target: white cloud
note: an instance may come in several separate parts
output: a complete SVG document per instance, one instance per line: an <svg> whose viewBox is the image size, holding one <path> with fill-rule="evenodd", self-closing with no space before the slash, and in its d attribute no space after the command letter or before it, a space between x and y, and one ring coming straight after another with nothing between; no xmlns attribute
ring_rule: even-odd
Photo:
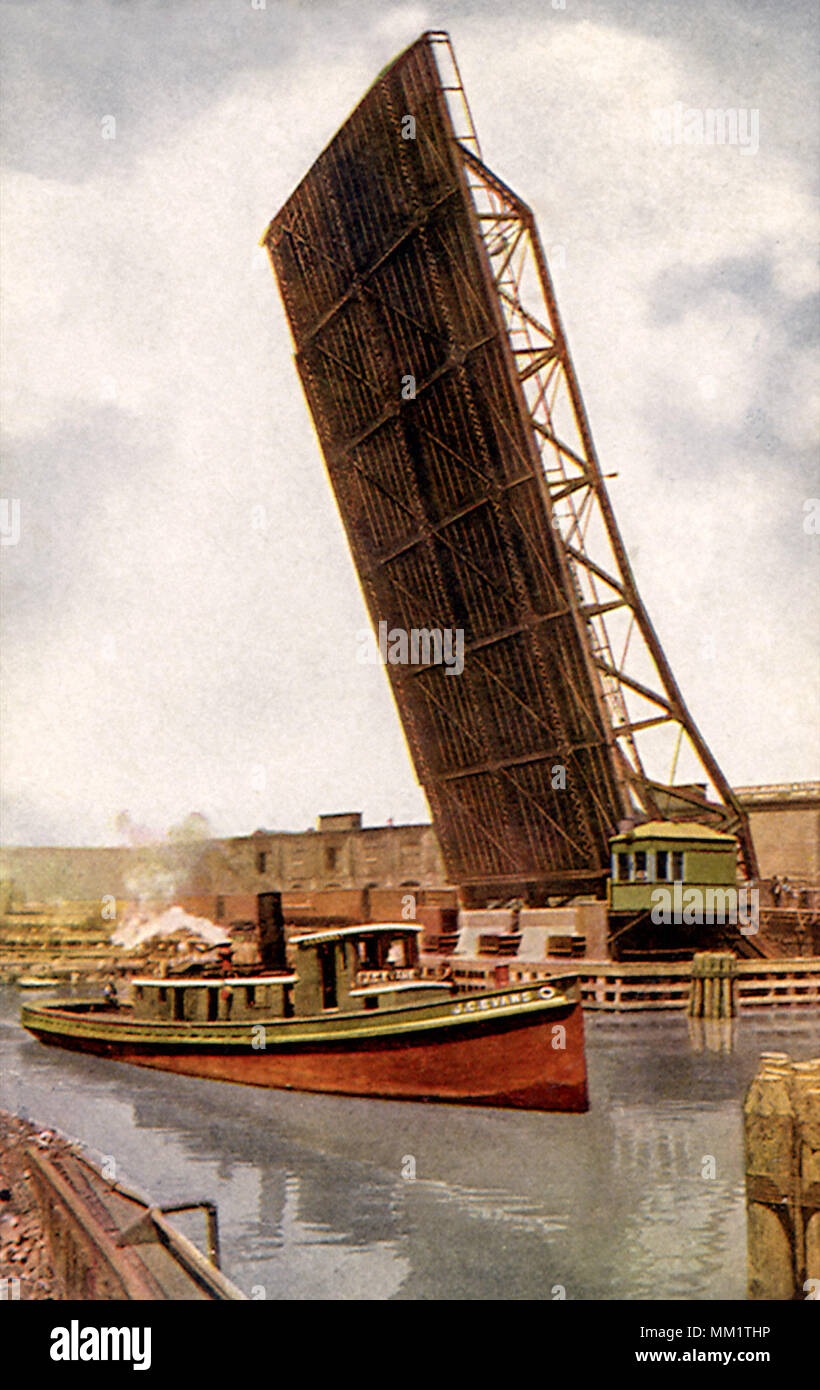
<svg viewBox="0 0 820 1390"><path fill-rule="evenodd" d="M376 17L372 24L372 34L394 41L398 44L410 44L421 33L433 27L429 9L426 5L406 4L392 6Z"/></svg>
<svg viewBox="0 0 820 1390"><path fill-rule="evenodd" d="M365 613L296 374L281 304L258 240L268 221L376 73L373 38L399 45L428 23L426 10L397 6L334 53L318 39L308 67L249 73L135 159L116 161L78 184L10 172L5 195L5 420L13 443L52 442L58 428L112 404L131 418L135 453L92 460L99 474L61 591L27 631L12 630L5 682L11 742L3 773L8 796L62 803L66 839L107 838L115 815L126 805L137 820L166 824L197 808L225 832L264 823L307 824L318 809L359 803L375 818L424 815L382 672L356 665L354 640ZM658 432L665 405L690 412L694 427L731 434L757 400L768 404L795 448L809 442L813 360L800 354L774 380L770 361L789 348L752 302L718 286L664 324L647 312L665 278L681 265L709 270L731 256L769 260L782 293L795 297L809 287L811 208L798 162L766 140L754 160L731 150L660 149L650 141L650 110L695 90L700 77L679 47L549 12L549 22L510 32L502 17L468 23L456 35L458 54L488 160L535 207L545 242L564 245L567 263L556 272L559 297L604 465L621 471L612 493L653 614L684 666L708 623L718 623L724 667L688 672L718 755L738 782L809 775L812 732L798 716L787 727L772 715L815 679L804 641L806 618L792 611L789 570L762 573L757 555L771 551L772 475L762 482L728 452L712 461L708 485L680 474L679 439ZM729 639L754 623L774 632L789 661L769 664L750 690L747 656ZM734 586L717 616L706 582L717 557L721 584ZM737 507L739 477L743 484L743 525L726 546L722 520ZM68 454L54 483L56 508L79 463ZM268 766L269 799L261 805L247 769ZM747 702L718 718L726 690L742 688ZM99 649L106 632L117 639L114 665ZM254 507L269 517L265 533L253 529ZM13 563L35 566L24 540ZM665 540L671 531L687 557L684 563Z"/></svg>

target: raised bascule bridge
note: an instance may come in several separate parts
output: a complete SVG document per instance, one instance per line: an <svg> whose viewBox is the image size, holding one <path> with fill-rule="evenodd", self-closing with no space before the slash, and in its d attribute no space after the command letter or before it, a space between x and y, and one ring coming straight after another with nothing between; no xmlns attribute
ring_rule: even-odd
<svg viewBox="0 0 820 1390"><path fill-rule="evenodd" d="M484 163L450 38L443 32L427 32L384 70L271 222L264 236L294 339L296 362L375 632L463 634L463 672L427 659L386 665L414 767L427 795L449 878L467 909L513 901L530 909L606 896L618 870L611 840L650 825L656 841L672 826L665 859L638 851L619 862L630 883L671 882L682 826L732 848L741 881L759 876L747 816L693 721L636 586L606 488L532 209ZM631 906L612 938L649 921ZM757 945L729 925L722 935L749 955Z"/></svg>

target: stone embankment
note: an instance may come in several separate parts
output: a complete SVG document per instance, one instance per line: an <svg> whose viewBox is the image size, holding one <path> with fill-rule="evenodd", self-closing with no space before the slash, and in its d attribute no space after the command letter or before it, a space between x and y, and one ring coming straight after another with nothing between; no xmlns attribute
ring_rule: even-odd
<svg viewBox="0 0 820 1390"><path fill-rule="evenodd" d="M47 1152L59 1148L62 1141L49 1132L42 1132L26 1121L0 1110L0 1298L32 1300L58 1299L62 1296L53 1269L25 1151L26 1143L35 1143Z"/></svg>

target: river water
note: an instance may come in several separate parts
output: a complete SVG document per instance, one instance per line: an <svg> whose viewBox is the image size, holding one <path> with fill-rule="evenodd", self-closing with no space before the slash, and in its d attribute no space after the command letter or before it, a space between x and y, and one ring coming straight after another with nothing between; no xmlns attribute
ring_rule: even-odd
<svg viewBox="0 0 820 1390"><path fill-rule="evenodd" d="M181 1077L45 1047L25 1034L17 1020L21 995L9 986L0 990L0 1107L80 1140L92 1158L114 1158L119 1179L163 1204L209 1197L218 1204L223 1269L248 1295L256 1298L473 1299L743 1299L745 1295L745 1223L741 1100L762 1051L783 1051L800 1060L820 1050L820 1012L814 1009L755 1011L729 1024L704 1026L675 1013L585 1017L592 1108L586 1116L557 1115L303 1095ZM174 1218L201 1245L204 1235L197 1217Z"/></svg>

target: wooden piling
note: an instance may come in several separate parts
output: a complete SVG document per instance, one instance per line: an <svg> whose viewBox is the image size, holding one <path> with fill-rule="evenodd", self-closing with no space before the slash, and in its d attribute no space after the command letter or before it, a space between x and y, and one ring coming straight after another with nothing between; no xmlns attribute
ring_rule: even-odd
<svg viewBox="0 0 820 1390"><path fill-rule="evenodd" d="M812 1287L808 1281L820 1277L820 1059L795 1064L784 1054L763 1054L757 1074L747 1092L744 1106L748 1255L748 1298L754 1300L794 1300L806 1298Z"/></svg>
<svg viewBox="0 0 820 1390"><path fill-rule="evenodd" d="M715 1018L728 1018L736 1016L737 1006L736 957L730 952L701 952L694 955L691 966L690 990L687 1013L692 1017Z"/></svg>
<svg viewBox="0 0 820 1390"><path fill-rule="evenodd" d="M800 1189L804 1267L800 1273L804 1276L801 1285L803 1298L808 1295L808 1281L820 1281L820 1058L811 1061L794 1064L797 1160ZM819 1288L814 1297L820 1296Z"/></svg>

